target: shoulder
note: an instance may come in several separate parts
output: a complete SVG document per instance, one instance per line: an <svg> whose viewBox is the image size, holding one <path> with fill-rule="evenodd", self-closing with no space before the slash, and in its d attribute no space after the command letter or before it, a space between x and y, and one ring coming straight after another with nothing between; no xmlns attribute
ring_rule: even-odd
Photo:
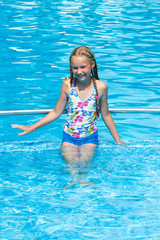
<svg viewBox="0 0 160 240"><path fill-rule="evenodd" d="M71 87L70 84L70 78L65 78L63 81L61 89L61 91L65 92L68 96L69 95Z"/></svg>
<svg viewBox="0 0 160 240"><path fill-rule="evenodd" d="M63 80L63 84L61 85L66 85L68 88L70 84L70 78L68 77L64 79Z"/></svg>
<svg viewBox="0 0 160 240"><path fill-rule="evenodd" d="M107 94L108 92L108 87L106 83L100 80L96 80L97 90L98 88L98 93L100 97L104 94Z"/></svg>

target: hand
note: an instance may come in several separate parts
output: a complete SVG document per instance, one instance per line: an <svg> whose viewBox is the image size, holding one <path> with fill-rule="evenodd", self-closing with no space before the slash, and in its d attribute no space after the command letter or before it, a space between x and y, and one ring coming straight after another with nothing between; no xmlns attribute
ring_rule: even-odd
<svg viewBox="0 0 160 240"><path fill-rule="evenodd" d="M119 141L115 141L120 145L127 145L125 143L120 140Z"/></svg>
<svg viewBox="0 0 160 240"><path fill-rule="evenodd" d="M32 128L28 126L21 125L15 124L11 124L12 128L17 128L23 130L23 132L17 135L20 136L21 136L29 133L33 131L33 128Z"/></svg>

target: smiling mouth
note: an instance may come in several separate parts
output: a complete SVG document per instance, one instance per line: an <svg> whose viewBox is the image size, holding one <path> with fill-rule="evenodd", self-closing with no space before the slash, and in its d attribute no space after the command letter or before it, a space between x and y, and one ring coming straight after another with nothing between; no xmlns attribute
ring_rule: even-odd
<svg viewBox="0 0 160 240"><path fill-rule="evenodd" d="M85 77L85 75L80 75L77 77L81 78Z"/></svg>

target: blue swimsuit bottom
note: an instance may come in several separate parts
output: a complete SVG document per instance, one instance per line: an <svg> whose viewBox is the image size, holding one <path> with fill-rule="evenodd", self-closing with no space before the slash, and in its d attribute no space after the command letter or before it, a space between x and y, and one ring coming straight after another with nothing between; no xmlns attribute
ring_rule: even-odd
<svg viewBox="0 0 160 240"><path fill-rule="evenodd" d="M78 137L73 137L70 135L63 131L62 143L65 142L71 143L75 145L91 144L95 144L97 145L99 144L98 137L98 131L97 131L94 133L86 137L76 138Z"/></svg>

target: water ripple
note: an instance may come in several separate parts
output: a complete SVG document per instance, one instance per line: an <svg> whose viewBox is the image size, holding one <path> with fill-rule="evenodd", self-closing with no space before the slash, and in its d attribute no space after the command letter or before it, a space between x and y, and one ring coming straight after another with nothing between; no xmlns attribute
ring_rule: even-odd
<svg viewBox="0 0 160 240"><path fill-rule="evenodd" d="M3 90L14 80L15 84L21 84L21 78L29 79L31 78L35 85L39 85L41 89L45 88L44 84L47 80L48 88L52 87L53 78L58 79L68 75L68 60L70 52L74 47L80 44L88 45L92 48L96 55L101 79L108 83L110 91L110 99L113 99L112 95L119 98L119 91L125 96L121 102L122 106L130 106L134 103L140 105L159 107L159 101L152 102L152 95L155 95L155 99L158 99L159 92L156 87L159 83L159 70L160 70L158 49L160 37L158 33L160 32L159 15L159 5L156 1L148 3L144 1L133 3L129 1L125 5L120 1L98 2L90 4L83 1L78 2L68 1L59 2L59 1L52 2L46 1L42 3L33 1L28 2L16 1L13 5L7 0L2 6L2 25L1 30L4 34L2 42L3 46L1 50L0 59L5 68L1 73L2 82L4 78L6 83L1 85ZM19 101L23 103L23 98L17 88L14 94ZM6 98L3 94L1 103L3 109L6 102ZM143 94L138 88L142 89L139 83L140 81L147 94ZM133 81L136 86L136 100L133 88ZM57 81L59 88L62 81ZM125 92L127 87L130 97ZM141 97L141 103L136 101ZM10 103L4 107L10 108ZM35 79L42 79L45 81L38 81ZM115 104L111 100L109 104ZM31 104L37 105L36 101ZM25 103L24 108L28 108ZM116 80L116 86L113 84ZM18 102L15 101L15 107ZM46 107L50 107L47 103Z"/></svg>
<svg viewBox="0 0 160 240"><path fill-rule="evenodd" d="M160 174L159 167L159 147L155 148L151 141L141 142L125 148L112 145L108 146L104 144L98 151L97 158L87 176L97 184L97 188L81 188L77 187L67 190L63 190L64 183L68 181L70 177L68 173L63 172L64 164L59 156L59 152L57 148L53 149L55 155L51 154L49 145L51 142L42 141L37 142L33 142L8 143L8 150L17 145L16 151L8 151L0 153L1 159L0 169L1 203L0 202L1 210L1 232L6 239L27 239L29 235L31 239L35 239L35 235L41 239L50 239L57 238L66 239L66 237L72 239L105 239L106 235L111 239L133 239L137 238L141 239L151 238L158 240L159 214L159 200L160 196L159 187ZM46 146L46 150L41 148L41 144ZM33 150L37 144L37 151ZM158 140L155 144L160 146Z"/></svg>

